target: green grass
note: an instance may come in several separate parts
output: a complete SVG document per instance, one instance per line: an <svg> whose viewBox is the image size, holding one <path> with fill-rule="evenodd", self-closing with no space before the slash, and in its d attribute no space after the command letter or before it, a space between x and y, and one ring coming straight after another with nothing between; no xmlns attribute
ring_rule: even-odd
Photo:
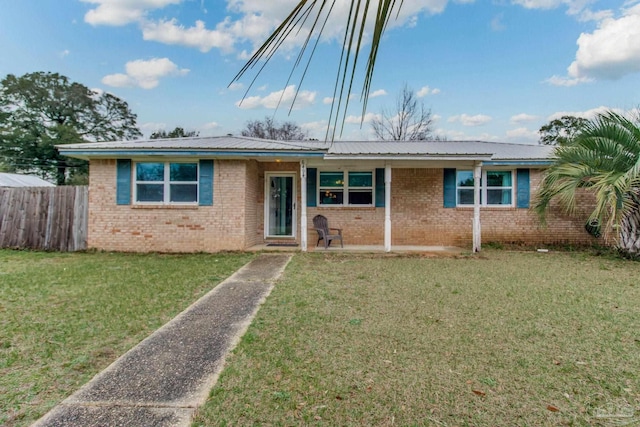
<svg viewBox="0 0 640 427"><path fill-rule="evenodd" d="M249 254L183 255L88 253L64 254L0 250L0 425L19 426L30 424L129 349L200 297L253 257Z"/></svg>
<svg viewBox="0 0 640 427"><path fill-rule="evenodd" d="M194 426L290 426L294 425L363 426L482 426L607 425L630 418L605 419L606 414L631 415L640 421L640 263L576 252L547 254L488 250L477 256L451 258L396 257L331 254L297 254L230 358L206 405L199 410Z"/></svg>

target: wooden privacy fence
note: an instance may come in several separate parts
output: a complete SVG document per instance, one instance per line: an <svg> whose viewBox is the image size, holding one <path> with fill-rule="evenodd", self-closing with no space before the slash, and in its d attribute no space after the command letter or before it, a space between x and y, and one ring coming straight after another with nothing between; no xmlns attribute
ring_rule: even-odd
<svg viewBox="0 0 640 427"><path fill-rule="evenodd" d="M0 188L0 248L24 248L63 251L74 251L87 249L88 195L88 186L62 186L55 187Z"/></svg>

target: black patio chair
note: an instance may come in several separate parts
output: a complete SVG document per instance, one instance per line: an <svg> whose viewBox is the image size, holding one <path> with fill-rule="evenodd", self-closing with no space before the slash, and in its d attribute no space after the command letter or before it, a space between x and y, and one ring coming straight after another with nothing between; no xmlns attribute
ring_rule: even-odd
<svg viewBox="0 0 640 427"><path fill-rule="evenodd" d="M318 234L318 240L316 246L318 246L321 240L324 242L324 248L327 250L332 240L339 240L342 248L343 246L342 229L336 228L330 228L328 225L328 221L326 217L322 215L316 215L313 219L314 227ZM337 232L337 234L331 232L333 231Z"/></svg>

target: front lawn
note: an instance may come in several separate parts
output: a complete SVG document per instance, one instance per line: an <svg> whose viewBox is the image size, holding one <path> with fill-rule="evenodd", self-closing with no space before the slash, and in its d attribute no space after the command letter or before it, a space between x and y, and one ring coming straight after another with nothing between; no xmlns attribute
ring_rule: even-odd
<svg viewBox="0 0 640 427"><path fill-rule="evenodd" d="M608 425L640 420L640 263L594 256L583 253L530 253L486 250L479 256L452 258L396 257L378 255L300 254L295 257L227 363L216 387L195 421L195 426L301 425L352 426L474 426Z"/></svg>
<svg viewBox="0 0 640 427"><path fill-rule="evenodd" d="M184 309L252 258L250 254L186 255L146 255L99 253L56 254L51 253L0 250L0 425L21 426L30 424L133 346Z"/></svg>

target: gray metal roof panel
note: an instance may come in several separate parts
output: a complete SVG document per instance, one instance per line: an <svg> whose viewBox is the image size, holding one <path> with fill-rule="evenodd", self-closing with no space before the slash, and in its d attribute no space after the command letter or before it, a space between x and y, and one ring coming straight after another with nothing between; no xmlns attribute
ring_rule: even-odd
<svg viewBox="0 0 640 427"><path fill-rule="evenodd" d="M365 155L398 156L414 155L429 156L478 156L483 157L490 156L495 160L525 160L534 159L539 160L551 158L553 147L537 145L514 144L478 141L350 141L344 142L336 142L328 149L328 156L347 156L351 155L355 157Z"/></svg>
<svg viewBox="0 0 640 427"><path fill-rule="evenodd" d="M277 141L254 138L225 136L223 137L203 137L147 140L121 141L58 145L57 148L62 151L74 150L117 150L121 149L150 150L187 150L191 149L206 150L274 151L309 151L326 150L329 144L325 142L311 141Z"/></svg>
<svg viewBox="0 0 640 427"><path fill-rule="evenodd" d="M29 175L16 174L8 173L0 173L0 187L51 187L55 186L55 185L38 177Z"/></svg>

